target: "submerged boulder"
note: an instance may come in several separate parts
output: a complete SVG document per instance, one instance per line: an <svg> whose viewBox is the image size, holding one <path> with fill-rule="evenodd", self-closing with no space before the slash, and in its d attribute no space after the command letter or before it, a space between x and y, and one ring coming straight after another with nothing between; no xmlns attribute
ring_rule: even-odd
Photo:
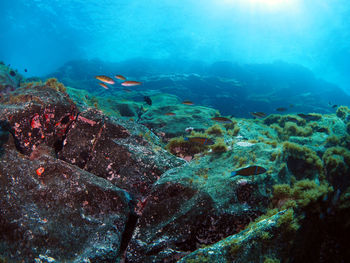
<svg viewBox="0 0 350 263"><path fill-rule="evenodd" d="M98 262L110 262L118 257L122 241L122 235L125 230L130 213L129 198L127 193L109 182L77 167L57 159L46 152L42 152L34 161L18 152L8 144L5 150L1 155L0 162L0 178L1 182L0 193L0 204L1 208L0 223L0 233L1 255L5 258L33 262L37 259L44 257L49 257L60 262L66 261L83 262L88 259Z"/></svg>
<svg viewBox="0 0 350 263"><path fill-rule="evenodd" d="M136 204L148 194L152 185L164 171L185 162L161 149L159 139L145 127L137 124L107 117L97 110L88 110L80 112L73 101L68 96L63 85L54 80L49 80L44 83L38 82L25 84L15 91L5 95L1 100L0 109L1 138L0 167L1 216L0 220L1 238L1 254L4 259L30 261L51 260L77 262L114 262L120 257L129 239L128 232L132 231L137 209Z"/></svg>

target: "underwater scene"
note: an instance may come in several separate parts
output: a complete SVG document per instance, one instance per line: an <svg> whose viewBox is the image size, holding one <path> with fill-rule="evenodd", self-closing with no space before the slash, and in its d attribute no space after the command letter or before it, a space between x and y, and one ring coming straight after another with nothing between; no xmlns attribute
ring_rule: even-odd
<svg viewBox="0 0 350 263"><path fill-rule="evenodd" d="M76 263L205 263L301 263L306 262L335 263L350 263L350 93L350 3L345 0L161 0L0 0L0 263L40 263L69 262Z"/></svg>

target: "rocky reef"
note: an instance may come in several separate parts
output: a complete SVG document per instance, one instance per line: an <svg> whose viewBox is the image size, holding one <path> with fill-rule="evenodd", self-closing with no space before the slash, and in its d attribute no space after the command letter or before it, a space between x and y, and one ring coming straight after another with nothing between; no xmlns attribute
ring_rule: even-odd
<svg viewBox="0 0 350 263"><path fill-rule="evenodd" d="M336 112L328 114L273 114L261 119L230 118L229 122L219 122L214 119L220 114L216 109L195 105L183 105L178 97L148 91L154 104L146 106L143 102L117 101L116 97L95 97L86 91L65 86L53 78L42 81L21 80L1 95L0 104L0 262L249 262L305 262L305 257L310 262L347 262L350 258L347 247L350 241L350 110L345 106L339 107ZM265 172L249 174L234 173L245 167L262 166ZM132 114L128 116L115 104L125 104ZM9 76L0 80L2 87L9 87ZM163 114L174 111L174 116ZM3 72L11 72L7 67Z"/></svg>
<svg viewBox="0 0 350 263"><path fill-rule="evenodd" d="M347 105L350 100L350 96L337 86L324 80L318 78L308 69L300 65L283 62L276 62L268 64L256 64L240 65L229 62L217 62L209 65L203 62L144 59L140 58L116 63L110 63L99 60L78 60L68 62L47 77L54 76L67 86L85 90L96 96L108 94L123 99L136 99L142 95L152 96L156 95L158 99L163 94L171 94L176 96L181 100L191 100L197 105L214 108L224 115L232 115L239 117L251 118L250 112L262 111L268 114L279 113L277 109L285 108L285 113L313 112L324 113L335 113L336 109L331 106ZM127 94L117 87L113 87L107 91L97 85L94 76L101 74L113 75L117 72L128 77L138 79L143 83L136 91Z"/></svg>

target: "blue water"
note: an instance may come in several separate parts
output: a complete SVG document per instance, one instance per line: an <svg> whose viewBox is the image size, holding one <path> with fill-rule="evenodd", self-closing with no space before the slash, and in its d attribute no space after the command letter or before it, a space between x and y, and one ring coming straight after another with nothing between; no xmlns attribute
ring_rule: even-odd
<svg viewBox="0 0 350 263"><path fill-rule="evenodd" d="M350 3L346 0L230 0L190 0L186 1L172 0L9 0L0 0L0 59L28 77L33 75L42 76L49 74L66 62L75 59L87 59L98 58L104 61L116 62L134 58L142 58L165 59L181 65L184 61L196 61L200 64L227 61L241 64L258 63L271 63L275 61L281 61L298 64L311 70L315 75L338 85L350 93Z"/></svg>

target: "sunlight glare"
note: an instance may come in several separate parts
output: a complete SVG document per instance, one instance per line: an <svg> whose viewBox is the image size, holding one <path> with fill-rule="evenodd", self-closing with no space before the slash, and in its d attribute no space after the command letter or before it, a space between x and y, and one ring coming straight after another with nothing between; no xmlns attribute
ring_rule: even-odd
<svg viewBox="0 0 350 263"><path fill-rule="evenodd" d="M289 10L296 9L298 6L298 1L300 0L221 0L221 4L225 5L226 6L236 6L242 8L247 8L262 11L279 11L283 9L287 10L288 8Z"/></svg>

